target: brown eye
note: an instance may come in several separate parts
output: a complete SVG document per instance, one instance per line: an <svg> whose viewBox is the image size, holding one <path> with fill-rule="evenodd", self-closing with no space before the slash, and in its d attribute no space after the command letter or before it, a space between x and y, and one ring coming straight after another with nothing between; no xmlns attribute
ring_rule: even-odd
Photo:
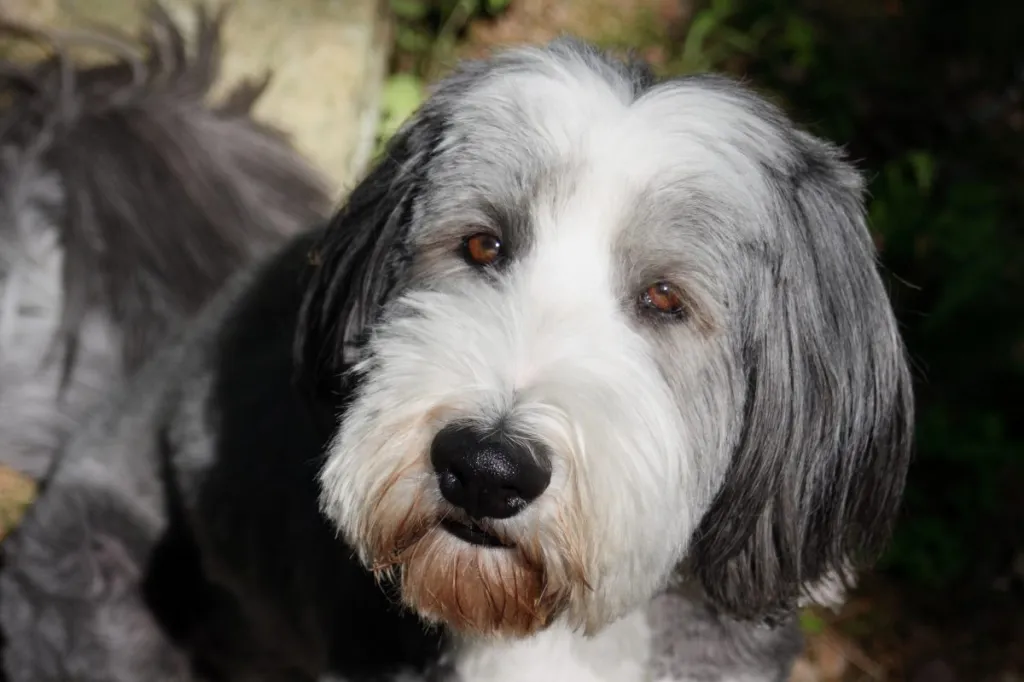
<svg viewBox="0 0 1024 682"><path fill-rule="evenodd" d="M485 233L479 233L467 238L464 242L463 249L465 258L470 264L478 266L487 266L492 265L500 258L502 249L501 240L493 235Z"/></svg>
<svg viewBox="0 0 1024 682"><path fill-rule="evenodd" d="M667 282L656 282L647 288L640 296L640 305L652 311L661 314L674 317L682 317L686 314L685 300L679 288Z"/></svg>

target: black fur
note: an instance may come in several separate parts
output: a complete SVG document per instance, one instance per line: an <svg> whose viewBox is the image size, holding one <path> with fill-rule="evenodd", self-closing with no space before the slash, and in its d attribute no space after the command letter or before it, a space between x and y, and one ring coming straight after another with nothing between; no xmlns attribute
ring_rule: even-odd
<svg viewBox="0 0 1024 682"><path fill-rule="evenodd" d="M444 132L446 111L432 111L428 108L390 140L380 160L346 200L346 204L307 255L313 272L303 300L294 349L298 371L322 399L331 400L331 395L343 390L341 383L348 367L358 358L368 330L381 313L383 304L399 285L406 259L403 246L411 220L410 211L423 182L418 173L430 160Z"/></svg>
<svg viewBox="0 0 1024 682"><path fill-rule="evenodd" d="M215 453L196 497L184 498L194 490L168 496L169 501L181 500L182 509L172 509L162 557L152 564L155 571L170 561L175 568L152 580L148 591L155 595L187 585L203 585L156 610L163 622L175 623L204 670L217 672L215 677L241 674L239 667L263 674L303 661L301 673L311 679L329 669L345 679L360 680L405 667L422 670L438 656L444 638L392 603L318 512L316 477L322 453L335 425L329 406L319 405L296 384L291 352L299 308L309 273L308 252L323 232L318 231L295 241L259 273L223 322L210 359L216 382L205 409L216 438ZM187 451L189 444L171 438L167 448L173 452ZM178 537L175 548L168 548L167 537ZM187 489L188 479L176 483Z"/></svg>

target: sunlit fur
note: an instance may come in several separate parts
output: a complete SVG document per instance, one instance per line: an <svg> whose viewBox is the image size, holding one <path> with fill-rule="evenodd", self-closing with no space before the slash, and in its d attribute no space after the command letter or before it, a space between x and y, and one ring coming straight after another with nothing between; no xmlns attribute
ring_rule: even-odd
<svg viewBox="0 0 1024 682"><path fill-rule="evenodd" d="M391 147L390 156L368 179L322 247L323 294L310 306L314 330L326 335L312 360L340 371L352 359L355 396L344 414L321 476L323 508L369 567L398 576L405 603L426 617L477 635L523 635L559 619L589 633L645 603L678 571L698 578L712 598L729 612L756 617L786 612L815 585L842 575L884 540L901 491L906 463L911 406L904 355L864 221L861 179L836 148L792 127L783 114L751 92L722 78L692 77L656 84L642 66L624 65L567 40L545 49L516 50L488 63L468 65L442 84ZM458 541L437 525L452 510L440 497L428 457L432 436L451 422L468 422L546 446L553 455L553 480L545 494L518 516L488 526L515 549L483 548ZM647 285L664 279L680 286L689 306L684 320L657 319L636 304ZM507 253L501 266L479 271L459 256L460 241L482 230L502 237Z"/></svg>
<svg viewBox="0 0 1024 682"><path fill-rule="evenodd" d="M438 85L338 213L241 275L69 440L39 500L4 546L10 553L0 576L0 613L10 682L84 680L379 680L390 682L784 682L801 647L794 609L804 601L835 597L885 540L898 503L907 463L912 404L905 360L863 216L861 179L836 148L794 128L785 116L748 89L718 77L692 77L658 83L647 70L568 39L464 65ZM460 515L440 496L429 452L435 433L452 423L496 430L551 466L548 489L515 517L481 522L505 547L469 545L438 527L442 518ZM484 230L500 235L506 254L492 269L474 269L461 254L462 239ZM687 307L680 318L662 318L639 304L641 293L657 280L676 284Z"/></svg>
<svg viewBox="0 0 1024 682"><path fill-rule="evenodd" d="M255 121L249 113L266 82L241 83L218 106L204 100L219 71L221 18L199 11L196 40L188 42L163 11L153 6L140 41L112 30L66 31L4 24L0 29L12 48L38 44L54 55L37 63L5 61L0 76L0 379L0 461L36 477L44 473L60 443L97 401L104 399L115 384L142 364L152 349L203 304L228 276L324 215L329 203L323 180L279 132ZM78 58L82 47L101 48L105 60L86 63Z"/></svg>

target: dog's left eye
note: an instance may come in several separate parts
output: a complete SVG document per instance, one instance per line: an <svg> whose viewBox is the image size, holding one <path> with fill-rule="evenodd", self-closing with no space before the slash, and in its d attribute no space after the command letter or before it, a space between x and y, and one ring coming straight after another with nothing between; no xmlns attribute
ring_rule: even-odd
<svg viewBox="0 0 1024 682"><path fill-rule="evenodd" d="M640 294L639 303L641 307L656 313L667 316L677 318L685 317L687 310L684 296L679 288L667 282L660 281L654 283L648 287Z"/></svg>
<svg viewBox="0 0 1024 682"><path fill-rule="evenodd" d="M465 239L463 243L463 255L469 264L481 267L493 265L502 257L502 242L498 237L487 233L478 233Z"/></svg>

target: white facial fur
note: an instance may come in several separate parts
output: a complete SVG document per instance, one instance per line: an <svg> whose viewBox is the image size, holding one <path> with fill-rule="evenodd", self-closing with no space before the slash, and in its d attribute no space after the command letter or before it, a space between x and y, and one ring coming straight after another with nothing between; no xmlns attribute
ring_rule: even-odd
<svg viewBox="0 0 1024 682"><path fill-rule="evenodd" d="M515 52L486 71L468 69L443 86L405 132L412 138L424 121L441 119L430 150L397 162L398 173L415 178L416 191L403 194L403 271L371 331L364 358L352 371L361 380L328 453L322 476L322 507L370 568L400 580L404 601L423 616L476 635L528 635L553 623L592 632L646 602L690 556L691 540L729 475L749 421L751 329L772 313L772 274L810 271L793 253L803 254L801 227L786 224L780 214L808 212L784 185L813 152L845 193L859 190L857 175L830 156L832 149L790 128L769 105L721 81L696 79L649 87L591 53L566 47ZM552 481L542 496L518 515L486 526L515 549L471 546L437 527L452 510L438 490L428 453L435 434L453 421L502 430L544 447L551 457ZM655 319L637 307L640 293L657 281L669 281L684 291L689 313L682 319ZM500 236L508 252L502 267L475 270L458 255L462 239L483 230ZM787 451L744 466L785 466ZM858 277L872 262L856 252L850 259Z"/></svg>

